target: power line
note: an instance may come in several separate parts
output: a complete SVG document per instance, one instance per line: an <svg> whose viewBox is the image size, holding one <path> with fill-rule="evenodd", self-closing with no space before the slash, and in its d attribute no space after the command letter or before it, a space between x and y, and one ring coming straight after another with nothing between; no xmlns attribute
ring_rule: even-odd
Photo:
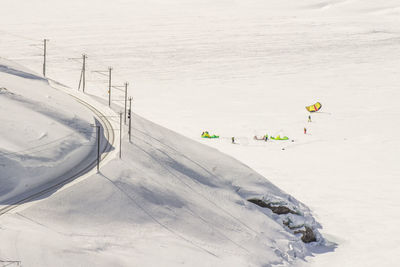
<svg viewBox="0 0 400 267"><path fill-rule="evenodd" d="M3 32L11 37L15 37L22 40L32 42L33 40L36 44L30 44L30 46L43 50L42 54L29 55L23 56L18 56L17 60L31 63L35 56L43 56L43 75L46 76L48 71L47 68L48 63L61 65L53 69L66 69L69 71L74 71L79 70L74 68L73 69L67 67L69 66L63 63L67 60L72 60L78 63L78 62L82 64L78 86L78 90L82 89L84 93L87 86L87 82L98 84L104 82L108 82L108 101L110 107L112 101L116 101L120 102L120 100L112 100L112 90L116 89L116 96L123 92L125 101L124 106L124 121L126 125L127 107L127 88L123 89L124 86L113 86L111 82L122 78L117 73L117 75L113 72L111 76L112 67L108 67L108 70L90 71L109 78L106 80L101 80L87 79L87 74L88 66L86 60L87 59L86 54L82 54L82 58L69 58L62 55L62 54L76 54L76 49L58 45L57 41L53 42L51 47L56 49L57 54L50 57L48 55L47 46L49 39L42 39L41 43L36 39L30 38L22 35L14 34L1 30L0 32ZM108 61L101 60L100 56L95 54L91 56L91 65L104 66ZM124 83L126 88L128 83Z"/></svg>
<svg viewBox="0 0 400 267"><path fill-rule="evenodd" d="M109 77L108 78L108 87L109 103L109 107L111 107L111 93L112 83L111 85L112 79L112 72L113 68L109 66L107 71L103 70L97 70L91 71L97 73L101 75ZM109 74L104 74L107 73Z"/></svg>
<svg viewBox="0 0 400 267"><path fill-rule="evenodd" d="M129 83L127 82L125 82L123 86L111 86L116 89L124 92L124 99L122 100L116 99L118 100L112 100L115 101L124 101L124 123L126 126L126 121L127 105L127 95L128 91L127 93ZM123 90L119 88L124 88L124 90Z"/></svg>

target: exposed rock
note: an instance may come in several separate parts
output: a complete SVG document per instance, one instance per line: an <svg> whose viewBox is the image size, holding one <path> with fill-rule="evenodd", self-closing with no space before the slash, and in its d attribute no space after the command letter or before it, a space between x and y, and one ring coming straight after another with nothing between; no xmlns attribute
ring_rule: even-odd
<svg viewBox="0 0 400 267"><path fill-rule="evenodd" d="M294 234L298 234L301 233L302 235L301 239L304 243L308 243L317 241L315 235L313 231L310 227L302 225L300 226L291 226L290 224L291 222L289 217L287 221L283 220L283 225L287 226L290 230L298 229L304 227L305 230L298 230L294 231ZM290 208L281 205L279 206L274 205L270 203L266 203L265 201L258 199L252 198L254 199L248 199L248 201L257 205L261 207L270 209L272 212L279 215L291 213L292 214L299 215L299 213L290 209Z"/></svg>
<svg viewBox="0 0 400 267"><path fill-rule="evenodd" d="M315 242L316 240L315 234L314 233L310 227L306 226L305 225L305 230L300 230L293 232L296 234L301 233L304 235L301 238L301 240L305 243Z"/></svg>
<svg viewBox="0 0 400 267"><path fill-rule="evenodd" d="M273 213L281 215L282 214L289 214L287 213L295 214L299 214L285 206L274 206L270 203L267 203L262 200L258 199L248 199L248 201L253 203L261 207L270 209Z"/></svg>
<svg viewBox="0 0 400 267"><path fill-rule="evenodd" d="M295 226L290 225L291 223L290 219L289 218L287 221L283 221L283 225L287 226L288 228L292 230L301 228L305 225Z"/></svg>

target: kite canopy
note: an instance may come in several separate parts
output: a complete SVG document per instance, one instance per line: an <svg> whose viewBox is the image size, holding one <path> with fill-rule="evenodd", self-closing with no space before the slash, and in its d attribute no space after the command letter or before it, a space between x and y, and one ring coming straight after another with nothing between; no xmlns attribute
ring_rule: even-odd
<svg viewBox="0 0 400 267"><path fill-rule="evenodd" d="M322 106L320 102L315 103L314 105L306 106L307 111L311 112L315 112L320 110Z"/></svg>
<svg viewBox="0 0 400 267"><path fill-rule="evenodd" d="M205 138L211 138L211 139L215 138L219 138L219 136L213 135L209 136L211 135L207 136L203 136L203 135L200 137Z"/></svg>
<svg viewBox="0 0 400 267"><path fill-rule="evenodd" d="M276 140L288 140L290 139L286 136L282 137L279 135L275 137L271 136L271 139Z"/></svg>
<svg viewBox="0 0 400 267"><path fill-rule="evenodd" d="M214 135L210 135L208 131L206 131L202 133L201 137L204 138L219 138L219 136Z"/></svg>

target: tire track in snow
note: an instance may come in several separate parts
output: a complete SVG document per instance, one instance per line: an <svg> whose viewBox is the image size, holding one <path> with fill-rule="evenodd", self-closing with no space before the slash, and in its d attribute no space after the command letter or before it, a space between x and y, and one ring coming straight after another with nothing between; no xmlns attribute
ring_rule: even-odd
<svg viewBox="0 0 400 267"><path fill-rule="evenodd" d="M97 157L87 165L87 166L64 179L53 184L48 187L30 195L9 205L5 205L4 207L0 208L0 216L1 216L14 209L27 202L32 201L43 195L54 192L58 189L71 182L86 173L93 169L97 164ZM107 141L106 144L102 150L101 157L101 161L105 159L109 154L114 144L115 139L114 130L111 124L108 120L105 115L104 115L92 105L70 94L68 94L72 97L78 102L90 109L100 121L102 126L102 131ZM59 178L67 174L65 173L57 178ZM70 171L69 169L67 173Z"/></svg>

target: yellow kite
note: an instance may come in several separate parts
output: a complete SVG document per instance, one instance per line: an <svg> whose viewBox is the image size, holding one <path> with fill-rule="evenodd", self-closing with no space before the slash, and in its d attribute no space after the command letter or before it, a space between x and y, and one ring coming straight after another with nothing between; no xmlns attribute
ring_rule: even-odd
<svg viewBox="0 0 400 267"><path fill-rule="evenodd" d="M311 112L315 112L320 110L322 106L320 102L315 103L314 105L306 106L307 111Z"/></svg>

